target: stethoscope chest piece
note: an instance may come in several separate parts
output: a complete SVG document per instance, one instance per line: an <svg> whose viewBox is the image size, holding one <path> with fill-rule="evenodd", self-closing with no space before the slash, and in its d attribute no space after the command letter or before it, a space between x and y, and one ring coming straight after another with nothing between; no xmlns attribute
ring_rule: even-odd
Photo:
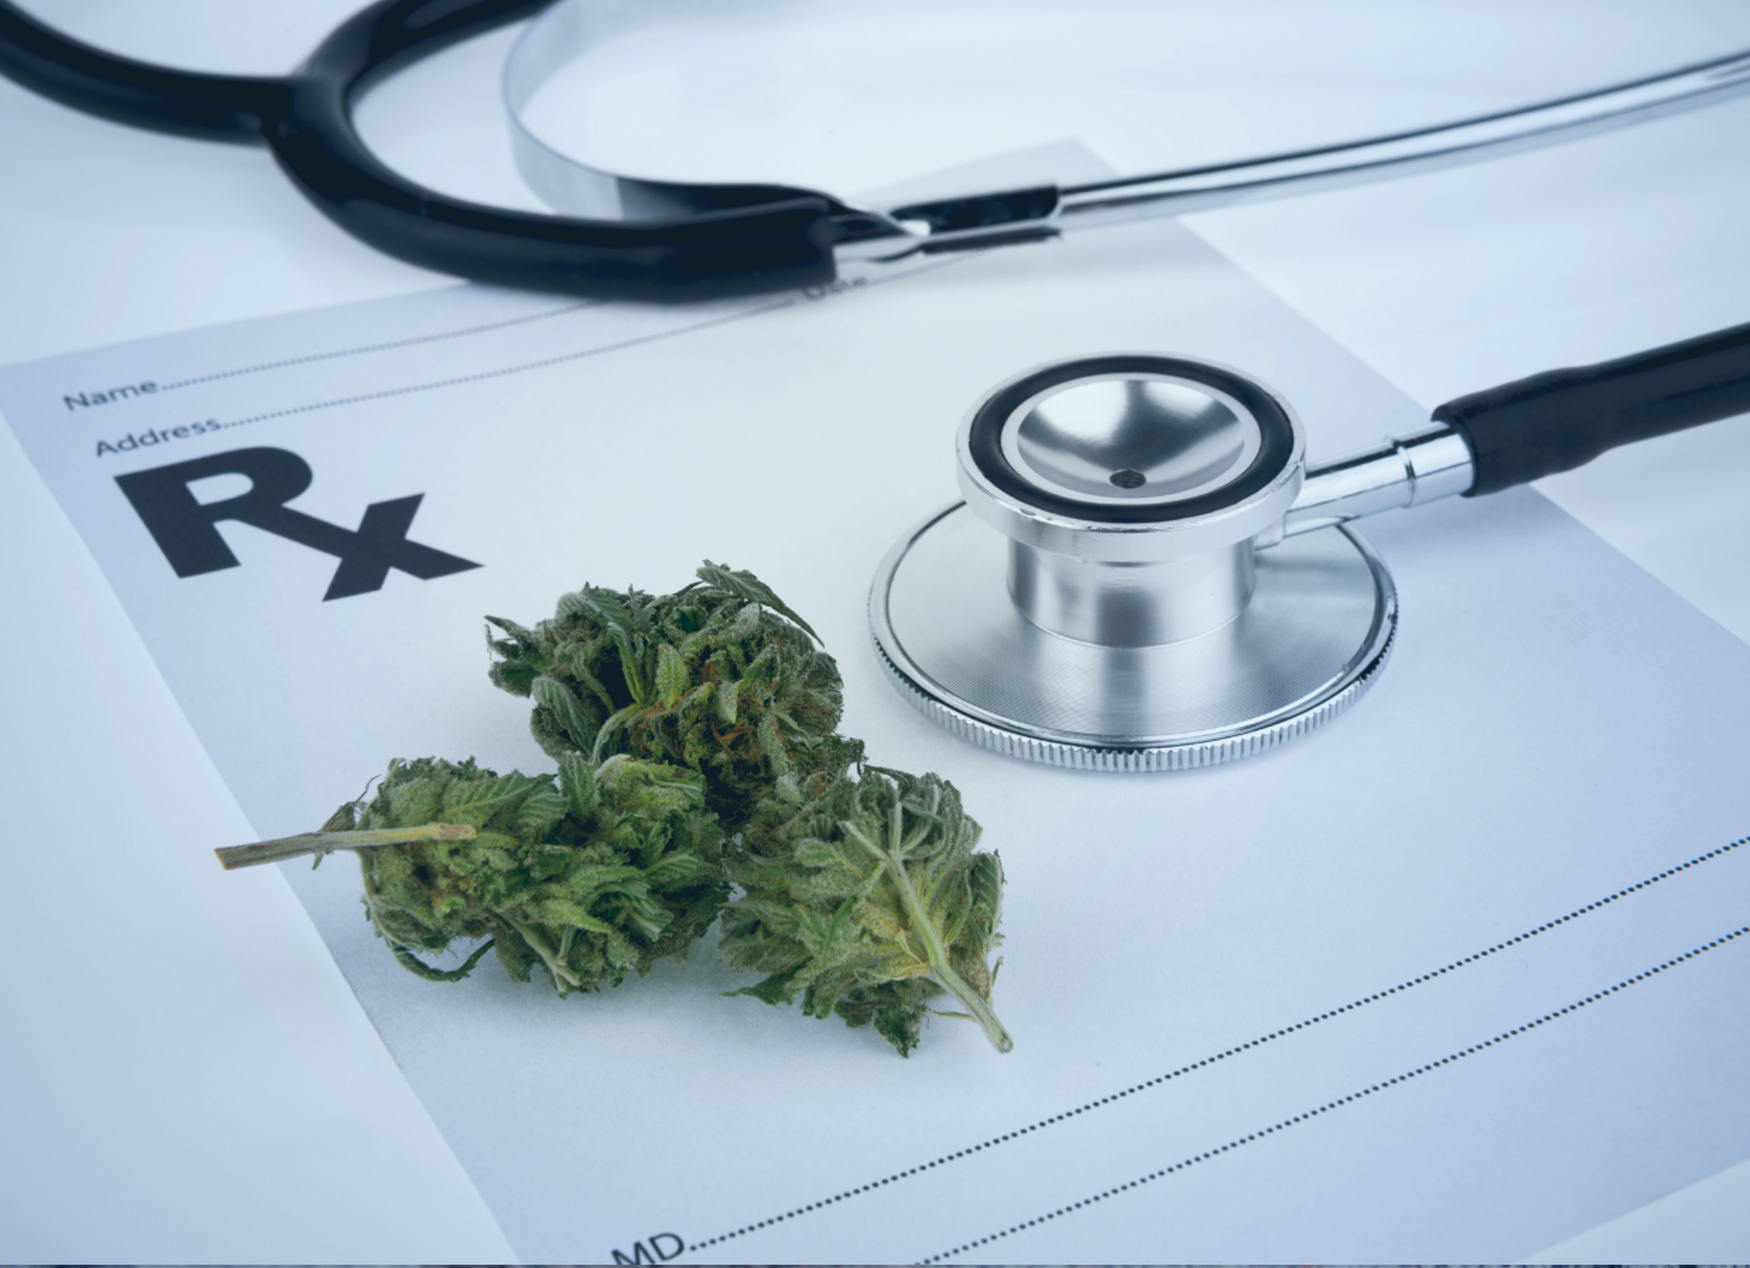
<svg viewBox="0 0 1750 1268"><path fill-rule="evenodd" d="M1366 692L1389 656L1396 623L1395 589L1378 555L1346 525L1283 539L1281 525L1304 480L1304 433L1277 396L1244 375L1206 362L1131 353L1078 359L1037 368L1000 386L973 409L958 435L959 481L965 500L933 516L902 539L882 563L871 592L870 619L878 657L903 697L964 739L1014 756L1061 766L1138 772L1204 766L1261 751L1321 725Z"/></svg>

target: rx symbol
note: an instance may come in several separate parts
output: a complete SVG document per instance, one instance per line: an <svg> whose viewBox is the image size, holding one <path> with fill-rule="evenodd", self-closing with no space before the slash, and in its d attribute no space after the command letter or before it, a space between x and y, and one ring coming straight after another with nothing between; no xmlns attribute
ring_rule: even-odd
<svg viewBox="0 0 1750 1268"><path fill-rule="evenodd" d="M381 588L391 567L426 581L481 566L406 538L424 494L370 504L356 530L345 529L284 505L310 488L314 474L303 458L286 450L262 447L237 450L119 476L115 479L180 579L239 566L239 562L215 526L222 520L238 521L339 558L324 601L373 592ZM252 488L237 496L202 505L189 487L195 481L229 473L249 478Z"/></svg>

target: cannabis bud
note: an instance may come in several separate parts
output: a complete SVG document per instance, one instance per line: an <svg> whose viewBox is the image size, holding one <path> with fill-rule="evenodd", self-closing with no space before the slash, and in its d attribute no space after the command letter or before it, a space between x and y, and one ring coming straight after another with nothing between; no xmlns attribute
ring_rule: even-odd
<svg viewBox="0 0 1750 1268"><path fill-rule="evenodd" d="M694 583L675 593L654 598L636 589L620 592L589 586L560 598L555 616L530 629L501 618L486 618L505 638L487 637L496 660L489 673L496 686L534 700L531 731L549 756L584 753L596 760L615 752L691 768L705 776L706 804L734 830L781 776L843 771L861 755L861 743L834 734L842 709L842 687L835 661L816 647L814 631L755 575L706 562Z"/></svg>
<svg viewBox="0 0 1750 1268"><path fill-rule="evenodd" d="M746 892L724 913L722 948L731 965L769 975L741 992L773 1004L801 1001L805 1012L824 1019L835 1012L853 1026L871 1023L904 1056L916 1045L929 1002L947 992L966 1010L942 1014L975 1019L998 1051L1009 1052L1013 1043L989 1004L994 975L987 956L998 942L1002 872L997 854L974 852L981 829L963 812L958 791L938 777L865 766L858 781L842 775L811 796L794 779L786 779L745 833L745 849L728 862L728 873Z"/></svg>
<svg viewBox="0 0 1750 1268"><path fill-rule="evenodd" d="M359 852L369 919L402 965L424 978L451 981L466 977L492 948L512 978L523 982L541 964L561 995L613 986L664 956L680 957L722 914L722 948L731 966L765 973L763 981L736 993L873 1028L907 1056L929 1012L975 1020L1002 1053L1013 1043L990 1007L1003 875L997 855L975 851L980 831L946 780L862 765L862 742L835 733L842 710L842 680L811 628L757 577L706 561L695 582L668 596L587 586L560 599L555 616L531 628L489 616L493 683L534 701L530 729L560 770L533 778L433 759L393 763L374 799L345 803L319 832L218 851L227 868L345 849ZM455 969L438 969L421 957L461 939L489 939ZM966 1011L932 1009L948 995Z"/></svg>
<svg viewBox="0 0 1750 1268"><path fill-rule="evenodd" d="M432 758L393 763L371 803L348 802L316 833L231 851L234 860L252 862L345 848L359 851L369 920L402 965L423 978L461 980L491 948L514 980L527 981L534 965L543 965L560 995L618 985L629 972L645 973L663 956L681 957L715 920L729 893L721 871L722 828L703 804L703 780L691 771L616 755L597 767L575 753L561 761L558 775L525 776ZM435 969L420 954L446 950L454 939L490 938L457 969Z"/></svg>

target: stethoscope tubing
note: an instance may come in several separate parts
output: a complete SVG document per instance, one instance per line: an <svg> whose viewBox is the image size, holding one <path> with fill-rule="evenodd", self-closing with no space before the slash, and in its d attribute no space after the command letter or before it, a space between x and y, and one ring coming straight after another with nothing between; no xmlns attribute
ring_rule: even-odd
<svg viewBox="0 0 1750 1268"><path fill-rule="evenodd" d="M1750 412L1750 327L1747 323L1597 364L1550 370L1452 399L1433 410L1428 428L1386 440L1381 446L1308 468L1304 485L1287 514L1282 533L1290 536L1451 495L1482 496L1578 468L1611 449Z"/></svg>
<svg viewBox="0 0 1750 1268"><path fill-rule="evenodd" d="M378 0L342 24L288 77L232 77L173 70L103 52L53 30L6 0L0 0L0 74L62 104L115 121L196 138L268 145L292 182L340 228L385 253L427 268L497 285L598 297L675 301L826 285L841 263L1035 240L1064 231L1376 180L1552 143L1707 105L1750 90L1750 51L1572 97L1436 127L1258 159L1060 189L1054 186L986 193L884 211L857 209L819 191L772 184L684 184L640 179L592 169L538 143L516 117L518 103L539 87L533 75L513 84L534 34L543 29L577 42L619 20L647 21L661 6L607 0ZM505 71L519 160L537 190L562 207L570 191L587 190L581 215L544 215L471 203L420 186L383 165L364 145L351 118L358 97L377 80L462 39L539 14Z"/></svg>
<svg viewBox="0 0 1750 1268"><path fill-rule="evenodd" d="M604 221L528 213L467 202L420 186L383 165L364 145L351 119L352 104L373 82L445 46L539 11L543 0L379 0L339 26L292 75L280 78L236 78L170 70L103 52L55 32L5 0L0 0L0 74L63 104L133 126L213 140L266 143L292 182L338 226L379 250L420 266L506 287L616 298L681 300L827 284L835 277L829 201L820 195L768 186L750 187L724 210L651 221Z"/></svg>

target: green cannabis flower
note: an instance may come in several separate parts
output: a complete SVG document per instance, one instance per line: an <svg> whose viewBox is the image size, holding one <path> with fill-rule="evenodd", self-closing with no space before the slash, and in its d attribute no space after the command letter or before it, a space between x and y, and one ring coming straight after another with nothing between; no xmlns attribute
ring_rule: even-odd
<svg viewBox="0 0 1750 1268"><path fill-rule="evenodd" d="M636 589L620 592L589 586L560 598L555 616L530 629L501 618L487 618L506 638L487 637L496 659L489 674L497 686L535 701L530 730L549 756L583 752L596 760L615 752L688 767L705 775L706 803L734 832L780 776L843 771L861 755L861 743L834 734L842 709L842 684L833 658L815 646L815 632L755 575L706 562L695 582L675 593L654 598Z"/></svg>
<svg viewBox="0 0 1750 1268"><path fill-rule="evenodd" d="M863 742L837 734L843 684L813 630L755 575L706 562L693 583L668 596L588 587L560 598L555 616L531 628L488 616L493 683L534 702L530 730L560 770L531 778L433 758L393 763L374 799L345 803L319 832L217 851L227 869L344 849L359 853L369 920L403 966L428 980L459 981L492 949L515 981L543 965L560 995L615 986L665 956L681 957L722 916L722 948L731 966L767 975L736 993L873 1028L906 1057L930 1012L977 1021L999 1052L1013 1043L990 1006L1003 877L998 855L975 850L981 831L946 780L862 765ZM461 939L487 939L457 969L439 969L421 958ZM945 993L966 1011L936 1010Z"/></svg>
<svg viewBox="0 0 1750 1268"><path fill-rule="evenodd" d="M945 991L969 1014L999 1051L1008 1052L1013 1043L989 1005L995 970L987 961L997 936L1003 878L997 854L974 852L981 829L963 813L958 790L938 777L865 766L858 780L843 776L811 787L787 777L744 833L746 850L728 861L728 873L746 892L724 913L722 948L732 966L768 973L763 982L740 991L775 1005L800 999L807 1014L825 1019L835 1012L853 1027L871 1023L904 1056L917 1044L929 1001Z"/></svg>
<svg viewBox="0 0 1750 1268"><path fill-rule="evenodd" d="M427 979L453 981L466 977L492 947L513 980L528 981L533 965L543 965L560 995L617 986L629 972L645 973L662 956L682 957L715 920L729 893L721 871L722 828L704 807L702 779L694 772L616 755L596 768L579 755L563 759L557 776L498 775L469 761L454 763L432 758L393 763L372 802L343 804L317 837L427 826L460 825L474 829L467 839L425 839L359 848L369 919L403 966ZM419 953L444 951L454 939L492 938L455 970L434 969Z"/></svg>

